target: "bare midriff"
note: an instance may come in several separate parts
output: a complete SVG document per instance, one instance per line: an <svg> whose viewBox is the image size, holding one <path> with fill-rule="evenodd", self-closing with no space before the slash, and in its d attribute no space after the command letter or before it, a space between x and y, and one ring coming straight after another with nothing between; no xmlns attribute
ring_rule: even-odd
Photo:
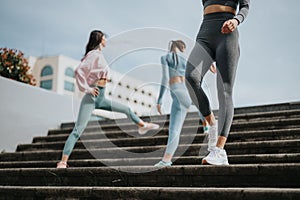
<svg viewBox="0 0 300 200"><path fill-rule="evenodd" d="M99 79L96 83L97 86L104 87L107 85L105 84L109 81L105 78L100 78L102 79Z"/></svg>
<svg viewBox="0 0 300 200"><path fill-rule="evenodd" d="M231 13L235 15L236 11L235 9L229 6L222 5L216 4L212 5L210 5L205 8L204 11L204 15L210 14L213 13L224 12Z"/></svg>
<svg viewBox="0 0 300 200"><path fill-rule="evenodd" d="M183 76L175 76L171 78L170 77L169 84L171 85L177 83L181 83L185 82L185 77Z"/></svg>

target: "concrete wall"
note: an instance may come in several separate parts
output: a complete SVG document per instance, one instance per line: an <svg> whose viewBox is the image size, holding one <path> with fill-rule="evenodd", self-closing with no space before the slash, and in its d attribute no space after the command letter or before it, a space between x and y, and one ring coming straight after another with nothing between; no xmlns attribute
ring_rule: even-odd
<svg viewBox="0 0 300 200"><path fill-rule="evenodd" d="M71 96L61 95L43 89L0 77L0 90L1 98L0 105L0 151L4 150L8 152L14 152L18 144L31 143L34 136L46 136L49 129L58 128L62 122L73 122L78 111L79 101Z"/></svg>

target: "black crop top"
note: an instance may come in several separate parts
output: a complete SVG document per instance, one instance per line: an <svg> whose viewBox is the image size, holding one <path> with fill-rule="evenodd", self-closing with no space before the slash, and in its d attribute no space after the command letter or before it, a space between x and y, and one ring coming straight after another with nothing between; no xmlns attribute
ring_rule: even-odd
<svg viewBox="0 0 300 200"><path fill-rule="evenodd" d="M237 9L238 3L239 5L239 10L237 14L234 18L235 19L236 19L240 22L238 23L242 23L248 14L249 10L249 8L250 0L202 0L202 1L204 8L204 10L207 6L217 4L222 5L229 6L235 9Z"/></svg>

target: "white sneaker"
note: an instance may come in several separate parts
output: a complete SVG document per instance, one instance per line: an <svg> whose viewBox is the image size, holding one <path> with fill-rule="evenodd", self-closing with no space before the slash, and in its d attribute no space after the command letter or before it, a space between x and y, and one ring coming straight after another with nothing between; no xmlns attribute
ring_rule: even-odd
<svg viewBox="0 0 300 200"><path fill-rule="evenodd" d="M207 156L202 159L202 164L221 165L229 165L227 155L225 150L217 147L215 147Z"/></svg>
<svg viewBox="0 0 300 200"><path fill-rule="evenodd" d="M61 161L57 163L57 167L55 168L68 168L69 167L67 163L62 161Z"/></svg>
<svg viewBox="0 0 300 200"><path fill-rule="evenodd" d="M165 167L173 165L172 164L171 160L170 162L161 161L154 165L156 167Z"/></svg>
<svg viewBox="0 0 300 200"><path fill-rule="evenodd" d="M209 127L208 132L208 151L210 152L214 150L216 146L218 138L218 123L216 120L216 123L214 125Z"/></svg>
<svg viewBox="0 0 300 200"><path fill-rule="evenodd" d="M149 131L150 130L155 130L159 129L159 125L158 124L150 123L145 122L145 126L143 127L139 127L138 129L138 133L142 135Z"/></svg>

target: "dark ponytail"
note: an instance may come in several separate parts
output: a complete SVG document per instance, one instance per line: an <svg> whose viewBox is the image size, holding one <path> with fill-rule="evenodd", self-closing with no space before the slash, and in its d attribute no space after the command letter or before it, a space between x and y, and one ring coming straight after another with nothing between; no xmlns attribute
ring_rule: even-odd
<svg viewBox="0 0 300 200"><path fill-rule="evenodd" d="M99 46L102 40L105 35L102 31L98 30L95 30L90 33L89 40L86 46L86 50L84 56L85 57L88 53L89 52L92 50L99 48L101 46Z"/></svg>
<svg viewBox="0 0 300 200"><path fill-rule="evenodd" d="M178 64L178 56L175 50L176 48L180 51L183 52L186 47L185 43L181 40L172 41L174 40L172 40L169 44L169 49L171 53L172 51L172 56L174 63L175 66L179 65Z"/></svg>
<svg viewBox="0 0 300 200"><path fill-rule="evenodd" d="M169 45L170 46L169 49L171 52L175 52L176 47L179 51L183 52L186 47L185 43L181 40L172 41L174 40L172 40Z"/></svg>

